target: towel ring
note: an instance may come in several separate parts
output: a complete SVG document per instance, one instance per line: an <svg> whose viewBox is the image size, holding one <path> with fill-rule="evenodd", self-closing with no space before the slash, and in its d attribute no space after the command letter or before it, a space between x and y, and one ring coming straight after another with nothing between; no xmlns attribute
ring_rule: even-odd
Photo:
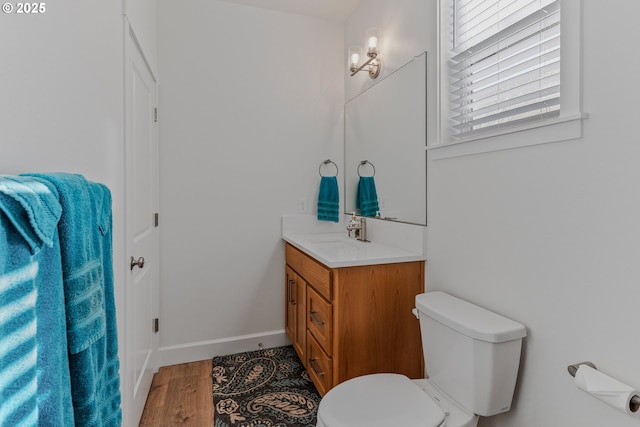
<svg viewBox="0 0 640 427"><path fill-rule="evenodd" d="M372 177L375 176L376 170L375 172L375 167L372 163L367 160L362 160L364 161L361 161L357 169L357 174L358 172L359 177L363 177L362 176L360 172L360 168L364 165L368 164L372 166L373 172Z"/></svg>
<svg viewBox="0 0 640 427"><path fill-rule="evenodd" d="M327 159L321 163L318 169L319 173L321 177L328 176L330 175L323 175L321 170L324 165L333 164L336 170L335 175L332 176L337 176L339 171L338 168L338 167L334 162L329 159Z"/></svg>

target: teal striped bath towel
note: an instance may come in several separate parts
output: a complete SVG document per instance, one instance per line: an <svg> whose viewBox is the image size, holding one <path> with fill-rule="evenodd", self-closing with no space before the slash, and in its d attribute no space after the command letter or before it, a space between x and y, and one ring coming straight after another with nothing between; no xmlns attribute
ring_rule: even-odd
<svg viewBox="0 0 640 427"><path fill-rule="evenodd" d="M37 279L40 268L39 256L42 249L52 247L55 241L56 229L61 210L56 194L39 180L22 177L0 176L0 426L38 426L38 380L37 375L38 353L38 288ZM61 276L61 271L56 272Z"/></svg>

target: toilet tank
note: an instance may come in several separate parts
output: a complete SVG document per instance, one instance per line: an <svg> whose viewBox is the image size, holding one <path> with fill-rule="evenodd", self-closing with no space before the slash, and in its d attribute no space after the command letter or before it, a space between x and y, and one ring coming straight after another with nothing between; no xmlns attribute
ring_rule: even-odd
<svg viewBox="0 0 640 427"><path fill-rule="evenodd" d="M509 411L513 397L519 366L522 343L522 338L526 336L526 330L523 325L480 307L442 292L429 292L416 296L416 307L419 313L420 325L427 378L464 408L477 415L489 416Z"/></svg>

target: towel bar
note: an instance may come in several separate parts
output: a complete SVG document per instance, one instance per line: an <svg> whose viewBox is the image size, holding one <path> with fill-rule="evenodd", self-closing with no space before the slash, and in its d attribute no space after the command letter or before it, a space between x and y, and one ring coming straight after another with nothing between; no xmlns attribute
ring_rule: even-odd
<svg viewBox="0 0 640 427"><path fill-rule="evenodd" d="M375 172L375 167L372 163L367 160L362 160L364 161L361 161L357 169L357 172L360 178L361 177L363 176L360 173L360 169L363 165L370 164L373 170L373 174L370 176L375 176L376 170Z"/></svg>
<svg viewBox="0 0 640 427"><path fill-rule="evenodd" d="M324 165L333 164L334 168L335 166L336 171L334 176L337 176L339 172L338 166L332 161L330 159L326 159L328 160L323 161L318 168L319 174L322 177L326 175L322 175L322 168Z"/></svg>

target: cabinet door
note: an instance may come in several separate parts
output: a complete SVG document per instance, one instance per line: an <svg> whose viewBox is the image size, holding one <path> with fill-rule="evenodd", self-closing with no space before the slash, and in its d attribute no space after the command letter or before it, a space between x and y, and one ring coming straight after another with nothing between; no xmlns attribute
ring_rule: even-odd
<svg viewBox="0 0 640 427"><path fill-rule="evenodd" d="M424 374L422 348L419 322L412 313L415 303L415 296L423 292L424 286L424 262L419 262L388 264L365 267L350 267L340 268L334 275L334 351L336 378L338 383L357 376L383 372L404 374L410 378L422 378Z"/></svg>
<svg viewBox="0 0 640 427"><path fill-rule="evenodd" d="M326 301L323 297L312 288L308 286L306 300L306 308L307 312L306 321L308 330L315 338L319 344L328 356L332 356L332 336L333 330L332 307L330 303Z"/></svg>
<svg viewBox="0 0 640 427"><path fill-rule="evenodd" d="M293 345L304 364L306 349L306 307L305 305L306 301L307 283L303 278L296 274L295 294L296 308L296 328Z"/></svg>
<svg viewBox="0 0 640 427"><path fill-rule="evenodd" d="M286 309L285 330L300 358L304 361L304 357L306 346L306 312L305 308L307 283L288 266L286 268L286 287L285 291L286 299Z"/></svg>
<svg viewBox="0 0 640 427"><path fill-rule="evenodd" d="M321 346L316 340L309 330L307 331L308 335L307 340L307 371L321 396L323 396L333 387L333 360L323 350Z"/></svg>
<svg viewBox="0 0 640 427"><path fill-rule="evenodd" d="M292 269L288 266L286 266L285 295L286 300L285 303L286 307L285 316L285 331L292 343L295 342L297 317L296 313L297 309L295 299L296 276Z"/></svg>

